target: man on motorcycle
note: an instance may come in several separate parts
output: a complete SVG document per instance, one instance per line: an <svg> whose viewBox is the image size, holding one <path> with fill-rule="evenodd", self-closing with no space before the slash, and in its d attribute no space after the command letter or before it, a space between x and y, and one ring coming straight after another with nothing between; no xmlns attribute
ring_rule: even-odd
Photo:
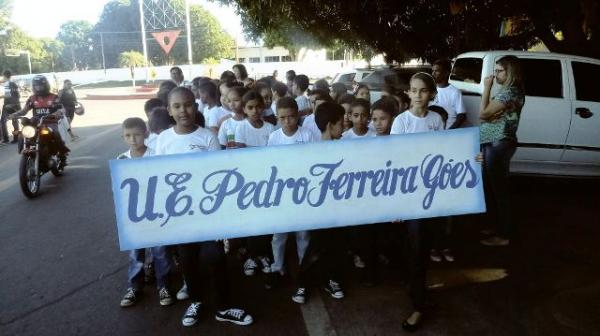
<svg viewBox="0 0 600 336"><path fill-rule="evenodd" d="M30 96L26 102L24 107L19 111L10 115L8 119L14 119L24 115L33 109L32 123L37 125L41 117L47 117L44 121L52 131L60 158L66 159L66 154L70 151L61 137L58 128L58 122L64 113L62 107L58 102L58 96L50 92L50 86L48 81L44 75L36 75L32 80L33 95Z"/></svg>

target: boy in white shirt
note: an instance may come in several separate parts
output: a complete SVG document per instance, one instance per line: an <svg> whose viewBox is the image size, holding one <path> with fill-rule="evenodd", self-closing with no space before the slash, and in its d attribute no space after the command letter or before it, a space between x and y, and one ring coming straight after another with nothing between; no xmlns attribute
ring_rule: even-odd
<svg viewBox="0 0 600 336"><path fill-rule="evenodd" d="M306 130L298 125L299 115L297 102L290 97L281 97L277 103L277 115L281 128L271 133L268 142L268 146L287 145L306 143L318 141L310 131ZM279 282L280 278L284 271L285 248L288 236L288 233L278 233L273 235L272 243L273 261L270 274L264 286L268 289L272 288ZM308 231L295 232L298 260L301 264L310 240Z"/></svg>
<svg viewBox="0 0 600 336"><path fill-rule="evenodd" d="M430 105L434 105L441 106L448 113L448 117L445 129L452 129L459 128L466 120L466 112L461 91L448 82L451 69L451 62L448 60L441 60L441 59L434 62L432 68L432 77L434 78L437 88L437 93Z"/></svg>
<svg viewBox="0 0 600 336"><path fill-rule="evenodd" d="M295 100L298 106L299 117L300 117L302 121L306 118L305 117L312 113L310 102L306 94L309 84L309 78L305 75L301 74L294 78L293 87L293 92L296 97Z"/></svg>
<svg viewBox="0 0 600 336"><path fill-rule="evenodd" d="M317 277L331 297L335 299L340 299L344 298L344 293L339 282L341 271L340 267L342 260L345 259L343 250L345 234L345 229L334 228L332 229L323 229L311 231L311 237L308 248L301 264L300 272L297 278L297 289L291 299L295 302L301 304L305 303L308 292L306 287L311 276ZM337 140L341 138L343 129L343 122L345 111L339 104L329 101L318 105L314 112L316 123L321 133L319 141L326 141Z"/></svg>
<svg viewBox="0 0 600 336"><path fill-rule="evenodd" d="M352 128L351 128L344 132L342 137L345 141L346 139L365 138L376 136L376 132L368 127L371 118L370 109L370 105L368 101L361 98L357 98L351 105L351 109L350 120L352 123Z"/></svg>
<svg viewBox="0 0 600 336"><path fill-rule="evenodd" d="M143 143L148 134L145 122L139 118L128 118L123 122L122 130L123 138L129 146L129 150L119 155L117 159L128 159L152 156L154 152ZM128 278L128 288L120 303L120 307L129 307L135 304L144 287L144 264L146 257L145 253L146 249L137 249L129 251ZM161 306L171 305L174 301L168 289L167 278L172 266L171 259L166 246L158 246L150 248L155 268L155 275L157 287L159 294L159 302Z"/></svg>
<svg viewBox="0 0 600 336"><path fill-rule="evenodd" d="M332 99L329 93L321 89L317 89L310 92L309 99L313 112L305 118L302 127L312 132L316 139L320 139L321 133L315 121L315 114L314 112L319 105L325 102L332 102Z"/></svg>
<svg viewBox="0 0 600 336"><path fill-rule="evenodd" d="M208 280L213 283L216 296L215 302L216 306L215 319L219 321L227 321L239 325L250 325L254 319L242 309L231 308L230 299L229 281L223 243L215 241L183 244L178 246L183 275L191 302L182 319L182 325L191 326L197 323L199 316L199 310L201 303L201 293ZM175 126L161 133L157 139L156 148L156 155L165 155L183 153L195 153L220 150L213 132L195 125L196 106L193 93L188 89L179 86L170 92L168 98L168 106L169 114L175 119ZM206 265L214 271L209 273L210 279L205 279L199 274L201 263Z"/></svg>
<svg viewBox="0 0 600 336"><path fill-rule="evenodd" d="M286 96L288 91L288 89L287 85L281 82L275 82L272 87L271 92L272 90L272 101L271 108L275 114L276 117L277 115L277 111L276 107L277 101L281 98Z"/></svg>
<svg viewBox="0 0 600 336"><path fill-rule="evenodd" d="M222 149L232 149L237 148L235 141L235 136L236 128L245 120L246 116L244 113L242 98L247 91L247 89L240 87L234 87L228 90L227 98L230 108L233 113L224 117L221 119L218 134L218 139Z"/></svg>

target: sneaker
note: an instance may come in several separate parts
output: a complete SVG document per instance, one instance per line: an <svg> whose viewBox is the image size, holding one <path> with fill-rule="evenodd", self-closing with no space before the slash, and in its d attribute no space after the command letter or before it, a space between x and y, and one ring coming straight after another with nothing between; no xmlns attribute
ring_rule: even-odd
<svg viewBox="0 0 600 336"><path fill-rule="evenodd" d="M159 291L159 301L161 306L167 306L173 304L174 302L173 298L166 287L162 287Z"/></svg>
<svg viewBox="0 0 600 336"><path fill-rule="evenodd" d="M455 260L455 259L450 249L445 249L441 251L441 253L444 258L447 262L454 262Z"/></svg>
<svg viewBox="0 0 600 336"><path fill-rule="evenodd" d="M353 261L355 268L359 268L360 269L365 268L365 263L359 255L354 255L353 257Z"/></svg>
<svg viewBox="0 0 600 336"><path fill-rule="evenodd" d="M237 309L231 308L233 309L229 309L222 311L217 311L215 315L215 319L222 322L224 321L233 323L239 325L249 325L253 323L253 317L241 309Z"/></svg>
<svg viewBox="0 0 600 336"><path fill-rule="evenodd" d="M430 254L430 259L435 262L440 262L442 261L442 257L439 252L435 249L431 249Z"/></svg>
<svg viewBox="0 0 600 336"><path fill-rule="evenodd" d="M243 270L245 275L247 276L251 276L255 274L255 271L258 266L255 261L251 258L247 258L246 262L244 263Z"/></svg>
<svg viewBox="0 0 600 336"><path fill-rule="evenodd" d="M136 291L132 288L128 288L126 293L120 302L120 306L123 307L128 307L132 306L136 303L137 297L137 291Z"/></svg>
<svg viewBox="0 0 600 336"><path fill-rule="evenodd" d="M194 302L190 304L190 305L187 309L182 319L182 324L187 327L196 324L198 321L199 310L201 303L199 302Z"/></svg>
<svg viewBox="0 0 600 336"><path fill-rule="evenodd" d="M187 290L187 285L184 281L184 283L181 289L177 292L176 296L177 300L185 300L189 298L188 289Z"/></svg>
<svg viewBox="0 0 600 336"><path fill-rule="evenodd" d="M480 241L482 245L488 246L505 246L509 245L510 241L507 239L502 238L497 236L496 236L491 237Z"/></svg>
<svg viewBox="0 0 600 336"><path fill-rule="evenodd" d="M336 299L340 299L344 298L344 293L339 283L333 280L329 280L327 284L324 288L330 295L331 297Z"/></svg>
<svg viewBox="0 0 600 336"><path fill-rule="evenodd" d="M266 274L271 273L271 263L270 258L266 257L260 257L259 260L261 264L262 268L261 271Z"/></svg>
<svg viewBox="0 0 600 336"><path fill-rule="evenodd" d="M296 291L292 297L292 300L295 302L300 304L304 304L306 301L306 288L299 287L301 288L297 288Z"/></svg>

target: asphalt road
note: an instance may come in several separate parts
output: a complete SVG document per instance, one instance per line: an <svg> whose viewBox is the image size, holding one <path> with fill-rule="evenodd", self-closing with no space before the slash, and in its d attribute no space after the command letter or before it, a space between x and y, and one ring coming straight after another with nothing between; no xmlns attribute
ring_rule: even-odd
<svg viewBox="0 0 600 336"><path fill-rule="evenodd" d="M380 284L373 288L361 288L349 259L340 261L347 265L344 280L347 297L340 301L333 300L316 288L311 292L307 305L299 306L291 301L292 284L289 280L281 287L272 291L264 290L260 276L244 277L241 272L241 262L231 255L229 264L235 300L253 314L256 322L252 326L242 327L215 322L210 313L210 301L203 308L200 323L192 328L181 327L180 319L188 303L180 302L168 307L159 306L156 290L150 286L146 288L144 297L136 306L125 309L118 307L126 286L127 256L119 251L110 185L108 161L126 149L120 137L119 123L128 116L143 116L142 101L85 101L86 115L75 120L74 128L82 139L69 145L73 150L64 177L44 176L42 180L43 195L33 201L21 195L17 178L18 156L14 145L0 145L0 335L154 335L177 334L230 335L402 335L400 324L410 311L401 262L382 267ZM520 241L507 248L482 247L478 242L482 219L476 215L458 218L455 246L457 262L432 265L429 277L431 306L421 335L592 335L600 329L600 275L598 245L600 230L599 180L575 180L517 177L512 180L516 222L520 229ZM179 288L179 277L174 275L174 292Z"/></svg>

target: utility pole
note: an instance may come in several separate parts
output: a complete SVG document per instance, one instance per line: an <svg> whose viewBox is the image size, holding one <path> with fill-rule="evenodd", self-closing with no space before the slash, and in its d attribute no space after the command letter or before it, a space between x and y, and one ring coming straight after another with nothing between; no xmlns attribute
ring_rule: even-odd
<svg viewBox="0 0 600 336"><path fill-rule="evenodd" d="M144 58L144 62L146 78L146 83L150 82L149 81L148 63L147 48L146 37L144 12L143 7L143 1L145 0L140 0L138 1L139 5L140 17L141 27L141 31L143 50Z"/></svg>
<svg viewBox="0 0 600 336"><path fill-rule="evenodd" d="M104 49L103 38L103 34L102 32L98 33L100 34L101 50L102 58L102 62L105 76L106 76L106 72L105 57Z"/></svg>
<svg viewBox="0 0 600 336"><path fill-rule="evenodd" d="M192 56L191 30L190 17L190 7L189 0L186 0L186 20L187 38L188 58L189 70L188 68L189 72L188 74L189 78L192 78L192 63L193 65Z"/></svg>

